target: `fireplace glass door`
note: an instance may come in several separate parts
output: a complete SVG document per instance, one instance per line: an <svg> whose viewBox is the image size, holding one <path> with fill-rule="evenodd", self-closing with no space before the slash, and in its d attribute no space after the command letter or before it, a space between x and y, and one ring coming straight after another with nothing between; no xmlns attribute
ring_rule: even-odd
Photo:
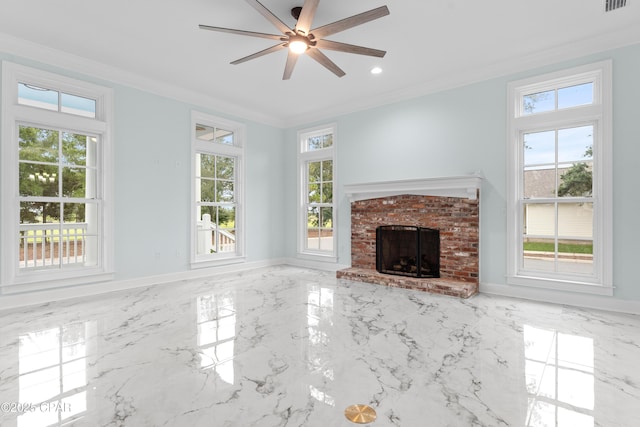
<svg viewBox="0 0 640 427"><path fill-rule="evenodd" d="M440 241L439 230L412 226L390 225L378 227L376 231L376 267L378 272L382 273L422 278L440 278Z"/></svg>

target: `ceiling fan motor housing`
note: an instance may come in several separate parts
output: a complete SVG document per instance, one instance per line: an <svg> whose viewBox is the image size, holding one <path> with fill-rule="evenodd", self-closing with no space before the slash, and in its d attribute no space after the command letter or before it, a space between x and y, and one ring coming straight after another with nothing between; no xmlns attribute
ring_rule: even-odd
<svg viewBox="0 0 640 427"><path fill-rule="evenodd" d="M300 16L302 9L302 7L295 7L291 9L291 15L292 15L294 19L298 20Z"/></svg>

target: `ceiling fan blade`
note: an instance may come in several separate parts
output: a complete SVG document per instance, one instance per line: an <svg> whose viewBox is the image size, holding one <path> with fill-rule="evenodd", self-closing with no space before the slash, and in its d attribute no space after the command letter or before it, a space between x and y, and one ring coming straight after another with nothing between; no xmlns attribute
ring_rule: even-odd
<svg viewBox="0 0 640 427"><path fill-rule="evenodd" d="M326 36L340 32L390 14L387 6L382 6L365 12L364 12L311 30L311 34L313 34L317 40Z"/></svg>
<svg viewBox="0 0 640 427"><path fill-rule="evenodd" d="M283 80L289 80L292 74L294 68L297 62L299 55L289 51L286 64L285 69L283 76Z"/></svg>
<svg viewBox="0 0 640 427"><path fill-rule="evenodd" d="M300 32L305 35L309 34L310 28L320 0L305 0L304 4L303 6L295 28L296 32Z"/></svg>
<svg viewBox="0 0 640 427"><path fill-rule="evenodd" d="M199 25L199 28L212 31L223 32L234 34L249 36L284 41L282 35L276 35L249 31L233 29L203 25Z"/></svg>
<svg viewBox="0 0 640 427"><path fill-rule="evenodd" d="M285 48L285 44L279 44L263 50L250 55L231 62L231 64L236 65L256 58L275 52L284 48Z"/></svg>
<svg viewBox="0 0 640 427"><path fill-rule="evenodd" d="M377 57L381 58L385 56L386 51L379 50L365 47L348 44L344 43L321 39L316 42L316 47L331 50L343 52Z"/></svg>
<svg viewBox="0 0 640 427"><path fill-rule="evenodd" d="M341 69L332 61L325 55L319 50L315 48L311 48L305 52L313 59L335 74L336 76L341 77L347 74Z"/></svg>
<svg viewBox="0 0 640 427"><path fill-rule="evenodd" d="M292 32L292 29L285 24L275 15L257 0L245 0L260 13L284 34Z"/></svg>

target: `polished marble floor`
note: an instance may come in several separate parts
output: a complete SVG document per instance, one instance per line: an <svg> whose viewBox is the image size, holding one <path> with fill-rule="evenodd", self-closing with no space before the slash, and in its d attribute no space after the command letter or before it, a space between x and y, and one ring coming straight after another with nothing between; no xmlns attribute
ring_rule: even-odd
<svg viewBox="0 0 640 427"><path fill-rule="evenodd" d="M336 279L333 273L289 267L278 267L202 280L193 280L0 313L0 425L8 427L67 426L244 426L356 426L344 418L344 408L355 403L370 404L379 416L372 426L498 426L608 427L640 425L640 317L481 295L465 300Z"/></svg>

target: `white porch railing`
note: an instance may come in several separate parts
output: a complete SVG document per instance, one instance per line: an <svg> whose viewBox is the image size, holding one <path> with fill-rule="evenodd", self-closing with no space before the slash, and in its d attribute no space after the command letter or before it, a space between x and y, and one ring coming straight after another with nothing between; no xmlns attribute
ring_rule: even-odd
<svg viewBox="0 0 640 427"><path fill-rule="evenodd" d="M19 229L20 236L19 257L19 265L21 269L35 269L58 266L69 264L84 264L86 260L86 249L87 223L53 223L49 224L20 224Z"/></svg>
<svg viewBox="0 0 640 427"><path fill-rule="evenodd" d="M201 221L198 222L198 239L197 254L207 254L216 252L217 247L217 253L233 252L236 249L235 244L235 235L228 231L220 228L216 224L211 221L209 214L204 214Z"/></svg>

